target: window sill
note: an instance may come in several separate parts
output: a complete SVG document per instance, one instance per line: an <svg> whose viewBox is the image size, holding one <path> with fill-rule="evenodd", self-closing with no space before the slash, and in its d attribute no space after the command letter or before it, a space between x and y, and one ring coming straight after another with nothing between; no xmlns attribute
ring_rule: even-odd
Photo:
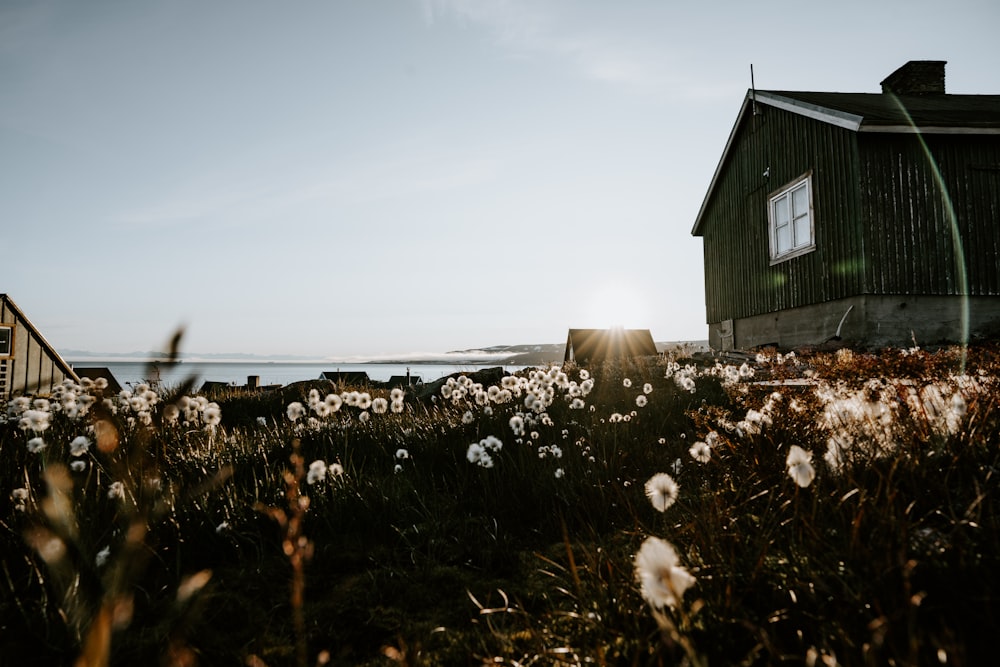
<svg viewBox="0 0 1000 667"><path fill-rule="evenodd" d="M772 257L769 264L772 266L803 255L813 252L816 248L815 244L796 249L776 257Z"/></svg>

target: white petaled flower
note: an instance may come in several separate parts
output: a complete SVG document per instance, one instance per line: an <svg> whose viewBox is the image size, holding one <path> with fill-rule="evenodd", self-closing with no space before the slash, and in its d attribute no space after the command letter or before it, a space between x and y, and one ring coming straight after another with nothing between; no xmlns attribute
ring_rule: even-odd
<svg viewBox="0 0 1000 667"><path fill-rule="evenodd" d="M669 542L656 537L650 537L645 540L635 558L635 574L642 596L650 606L658 609L668 607L674 608L680 603L686 590L692 586L696 580L681 564L675 549Z"/></svg>
<svg viewBox="0 0 1000 667"><path fill-rule="evenodd" d="M35 437L27 440L27 448L29 452L35 454L41 452L48 446L41 437Z"/></svg>
<svg viewBox="0 0 1000 667"><path fill-rule="evenodd" d="M656 474L645 483L645 492L654 508L661 512L663 512L675 502L678 496L679 491L679 487L675 481L669 474L660 472Z"/></svg>
<svg viewBox="0 0 1000 667"><path fill-rule="evenodd" d="M462 420L463 424L470 424L474 422L475 418L474 414L470 411L466 411L463 415Z"/></svg>
<svg viewBox="0 0 1000 667"><path fill-rule="evenodd" d="M370 413L366 410L361 412L358 416L358 418L361 423L367 423L370 418Z"/></svg>
<svg viewBox="0 0 1000 667"><path fill-rule="evenodd" d="M164 423L170 424L175 423L178 421L180 414L180 409L176 404L172 403L165 406L162 414Z"/></svg>
<svg viewBox="0 0 1000 667"><path fill-rule="evenodd" d="M554 475L556 479L560 479L564 476L565 472L564 472L563 468L557 468L554 473Z"/></svg>
<svg viewBox="0 0 1000 667"><path fill-rule="evenodd" d="M408 450L404 448L401 448L396 451L395 456L398 459L408 459L409 455Z"/></svg>
<svg viewBox="0 0 1000 667"><path fill-rule="evenodd" d="M111 483L107 494L108 498L115 499L124 499L125 495L123 482L118 481Z"/></svg>
<svg viewBox="0 0 1000 667"><path fill-rule="evenodd" d="M711 454L711 449L707 443L701 441L697 441L690 447L689 452L693 459L701 463L706 463L710 460Z"/></svg>
<svg viewBox="0 0 1000 667"><path fill-rule="evenodd" d="M404 390L398 387L391 389L390 396L390 401L403 401L405 396Z"/></svg>
<svg viewBox="0 0 1000 667"><path fill-rule="evenodd" d="M311 406L317 418L326 418L331 414L331 410L328 404L324 401L319 401Z"/></svg>
<svg viewBox="0 0 1000 667"><path fill-rule="evenodd" d="M396 464L394 467L394 472L398 474L402 472L404 467L400 464Z"/></svg>
<svg viewBox="0 0 1000 667"><path fill-rule="evenodd" d="M70 454L75 457L83 456L89 450L91 443L89 439L81 435L73 439L70 444Z"/></svg>
<svg viewBox="0 0 1000 667"><path fill-rule="evenodd" d="M309 466L306 480L308 484L312 485L324 479L327 473L327 466L324 460L314 460Z"/></svg>
<svg viewBox="0 0 1000 667"><path fill-rule="evenodd" d="M631 388L632 384L632 382L629 378L625 378L623 381L623 386L626 388Z"/></svg>
<svg viewBox="0 0 1000 667"><path fill-rule="evenodd" d="M289 404L286 411L287 416L290 421L294 422L305 415L305 409L302 403L296 401Z"/></svg>
<svg viewBox="0 0 1000 667"><path fill-rule="evenodd" d="M646 394L650 394L653 390L653 386L649 383L645 383L643 386L643 392Z"/></svg>
<svg viewBox="0 0 1000 667"><path fill-rule="evenodd" d="M110 547L106 546L97 553L95 557L95 563L96 567L100 568L104 566L107 562L110 556Z"/></svg>
<svg viewBox="0 0 1000 667"><path fill-rule="evenodd" d="M647 404L647 397L643 394L641 394L636 397L635 402L638 408L644 408Z"/></svg>
<svg viewBox="0 0 1000 667"><path fill-rule="evenodd" d="M378 397L374 399L373 398L371 410L376 414L383 414L387 412L388 408L388 402L386 398Z"/></svg>
<svg viewBox="0 0 1000 667"><path fill-rule="evenodd" d="M344 475L345 472L343 466L339 463L333 463L328 466L328 473L333 477L338 477Z"/></svg>
<svg viewBox="0 0 1000 667"><path fill-rule="evenodd" d="M525 426L524 419L517 415L513 415L509 421L509 425L515 436L523 436L525 432Z"/></svg>
<svg viewBox="0 0 1000 667"><path fill-rule="evenodd" d="M267 420L266 418L262 416L258 416L256 419L257 424L260 426L266 426L267 424Z"/></svg>
<svg viewBox="0 0 1000 667"><path fill-rule="evenodd" d="M404 410L404 402L401 400L392 400L391 403L391 411L394 413L402 413Z"/></svg>
<svg viewBox="0 0 1000 667"><path fill-rule="evenodd" d="M70 463L70 467L71 471L76 472L81 472L85 470L87 466L86 462L82 460L77 460Z"/></svg>
<svg viewBox="0 0 1000 667"><path fill-rule="evenodd" d="M812 458L812 453L807 451L796 445L792 445L786 460L789 475L797 485L804 488L809 486L815 478L815 470L811 462Z"/></svg>
<svg viewBox="0 0 1000 667"><path fill-rule="evenodd" d="M220 406L216 403L212 402L207 405L203 411L202 418L206 426L213 427L221 423L221 411Z"/></svg>
<svg viewBox="0 0 1000 667"><path fill-rule="evenodd" d="M372 399L370 395L366 392L358 393L357 402L357 406L362 410L367 410L371 407L372 403Z"/></svg>
<svg viewBox="0 0 1000 667"><path fill-rule="evenodd" d="M327 395L324 401L331 413L332 412L337 412L340 408L343 402L343 400L340 395L335 393L330 393L332 394Z"/></svg>

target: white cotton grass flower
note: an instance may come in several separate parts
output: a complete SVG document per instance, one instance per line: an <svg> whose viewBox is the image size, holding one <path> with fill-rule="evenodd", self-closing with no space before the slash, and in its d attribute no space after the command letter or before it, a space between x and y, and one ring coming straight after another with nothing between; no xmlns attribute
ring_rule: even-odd
<svg viewBox="0 0 1000 667"><path fill-rule="evenodd" d="M641 595L652 608L659 609L666 607L675 608L680 603L686 590L692 586L696 580L681 564L675 549L669 542L656 537L649 537L644 542L635 557L635 577L640 586Z"/></svg>
<svg viewBox="0 0 1000 667"><path fill-rule="evenodd" d="M690 447L689 452L693 459L701 463L707 463L711 457L711 447L705 442L697 441Z"/></svg>
<svg viewBox="0 0 1000 667"><path fill-rule="evenodd" d="M71 471L76 472L81 472L87 469L87 462L83 460L75 460L70 463L70 467Z"/></svg>
<svg viewBox="0 0 1000 667"><path fill-rule="evenodd" d="M289 404L286 411L287 416L290 421L294 422L305 415L306 411L302 403L296 401Z"/></svg>
<svg viewBox="0 0 1000 667"><path fill-rule="evenodd" d="M663 512L671 506L676 501L679 491L679 487L675 480L668 474L663 472L653 475L645 484L645 492L651 503L656 510Z"/></svg>
<svg viewBox="0 0 1000 667"><path fill-rule="evenodd" d="M565 472L563 468L557 468L554 473L554 478L559 479L564 478Z"/></svg>
<svg viewBox="0 0 1000 667"><path fill-rule="evenodd" d="M324 402L331 413L339 411L340 408L343 403L343 400L339 394L331 393L326 396Z"/></svg>
<svg viewBox="0 0 1000 667"><path fill-rule="evenodd" d="M73 439L70 444L70 454L75 457L82 456L88 452L91 444L90 440L86 437L81 435Z"/></svg>
<svg viewBox="0 0 1000 667"><path fill-rule="evenodd" d="M327 474L327 466L324 460L314 460L309 466L306 480L309 485L312 485L324 479Z"/></svg>
<svg viewBox="0 0 1000 667"><path fill-rule="evenodd" d="M97 568L103 567L108 561L110 557L110 547L106 546L97 553L95 557L95 564Z"/></svg>
<svg viewBox="0 0 1000 667"><path fill-rule="evenodd" d="M466 411L463 415L462 419L462 423L467 425L473 423L475 420L475 416L472 411Z"/></svg>
<svg viewBox="0 0 1000 667"><path fill-rule="evenodd" d="M650 394L653 390L653 386L649 383L645 383L643 386L643 393L646 394Z"/></svg>
<svg viewBox="0 0 1000 667"><path fill-rule="evenodd" d="M632 383L631 379L627 378L624 378L623 382L623 386L626 388L630 388L632 387Z"/></svg>
<svg viewBox="0 0 1000 667"><path fill-rule="evenodd" d="M111 499L124 499L125 495L123 482L117 481L111 484L107 493L107 497Z"/></svg>
<svg viewBox="0 0 1000 667"><path fill-rule="evenodd" d="M786 462L789 475L797 485L803 488L808 487L815 478L815 470L811 462L812 458L812 453L808 452L797 445L792 445L790 449Z"/></svg>
<svg viewBox="0 0 1000 667"><path fill-rule="evenodd" d="M395 454L395 458L400 459L409 459L409 454L408 450L404 448L399 448Z"/></svg>
<svg viewBox="0 0 1000 667"><path fill-rule="evenodd" d="M332 477L339 477L344 475L345 471L343 467L340 463L333 463L328 465L327 473Z"/></svg>
<svg viewBox="0 0 1000 667"><path fill-rule="evenodd" d="M387 412L388 408L388 403L387 399L381 397L373 398L371 409L376 414L383 414Z"/></svg>
<svg viewBox="0 0 1000 667"><path fill-rule="evenodd" d="M27 440L27 448L30 453L35 454L42 452L47 446L47 445L41 437L35 437Z"/></svg>
<svg viewBox="0 0 1000 667"><path fill-rule="evenodd" d="M647 404L647 399L645 394L641 394L636 397L635 402L638 408L644 408Z"/></svg>

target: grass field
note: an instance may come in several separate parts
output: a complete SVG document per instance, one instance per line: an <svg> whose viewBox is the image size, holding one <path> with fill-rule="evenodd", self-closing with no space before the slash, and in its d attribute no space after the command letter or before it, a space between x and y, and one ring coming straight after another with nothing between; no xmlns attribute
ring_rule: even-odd
<svg viewBox="0 0 1000 667"><path fill-rule="evenodd" d="M428 399L311 381L270 393L191 397L189 387L140 387L120 396L107 396L99 385L67 386L50 397L11 400L0 428L0 632L0 664L335 665L984 664L1000 622L1000 411L1000 355L995 345L945 349L760 356L745 363L664 357L579 369L539 368L487 384L461 376Z"/></svg>

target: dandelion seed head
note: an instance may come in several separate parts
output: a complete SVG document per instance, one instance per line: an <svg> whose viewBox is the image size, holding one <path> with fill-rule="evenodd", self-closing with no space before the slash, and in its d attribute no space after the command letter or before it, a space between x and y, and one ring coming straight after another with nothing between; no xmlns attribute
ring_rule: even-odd
<svg viewBox="0 0 1000 667"><path fill-rule="evenodd" d="M786 464L789 475L797 485L803 488L807 487L811 484L815 477L815 470L811 462L812 458L812 453L806 451L797 445L792 445L786 460Z"/></svg>
<svg viewBox="0 0 1000 667"><path fill-rule="evenodd" d="M686 591L697 581L680 563L679 558L672 544L657 537L649 537L644 541L635 558L635 574L642 596L652 608L677 607Z"/></svg>
<svg viewBox="0 0 1000 667"><path fill-rule="evenodd" d="M696 441L689 450L689 452L693 459L701 463L707 463L711 457L711 449L707 443L700 441Z"/></svg>
<svg viewBox="0 0 1000 667"><path fill-rule="evenodd" d="M312 485L324 479L327 473L327 466L324 460L314 460L309 466L306 480L309 485Z"/></svg>
<svg viewBox="0 0 1000 667"><path fill-rule="evenodd" d="M657 473L650 478L645 484L645 492L651 503L656 510L663 512L671 506L676 501L679 491L679 487L673 478L668 473Z"/></svg>
<svg viewBox="0 0 1000 667"><path fill-rule="evenodd" d="M75 457L83 456L90 449L91 441L86 437L81 435L73 439L70 444L70 454Z"/></svg>

